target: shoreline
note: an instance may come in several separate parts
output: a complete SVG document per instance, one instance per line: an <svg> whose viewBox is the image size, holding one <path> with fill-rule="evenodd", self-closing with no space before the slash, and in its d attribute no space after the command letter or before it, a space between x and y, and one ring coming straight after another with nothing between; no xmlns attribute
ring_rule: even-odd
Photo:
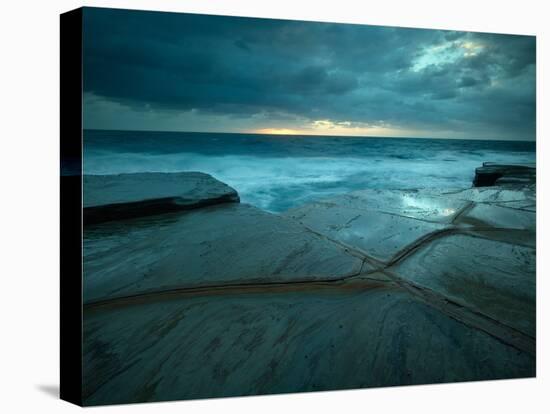
<svg viewBox="0 0 550 414"><path fill-rule="evenodd" d="M205 174L200 176L200 192L194 185L166 187L161 199L170 206L150 215L151 199L143 201L140 217L109 216L110 220L85 225L84 288L84 385L85 404L138 400L186 399L232 395L233 386L242 395L507 378L535 376L535 251L536 197L534 183L497 184L511 169L505 167L495 186L472 187L461 190L363 190L331 197L275 214L239 202L236 191ZM139 180L123 178L127 203L148 193ZM233 194L233 198L205 206L200 203L206 193L209 200L218 200L221 194ZM211 381L222 369L231 380ZM157 174L154 179L163 182L169 174ZM168 357L172 361L170 369L160 362ZM109 187L113 189L118 176L111 176ZM339 361L330 367L321 361ZM105 203L102 208L113 209L113 203ZM110 352L97 354L104 346ZM252 349L256 357L247 359Z"/></svg>

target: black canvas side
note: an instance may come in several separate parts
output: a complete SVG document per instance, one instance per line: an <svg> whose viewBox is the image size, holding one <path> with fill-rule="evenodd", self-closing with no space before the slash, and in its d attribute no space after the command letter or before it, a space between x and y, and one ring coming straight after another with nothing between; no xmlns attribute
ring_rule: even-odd
<svg viewBox="0 0 550 414"><path fill-rule="evenodd" d="M78 405L82 405L82 200L81 196L82 192L82 9L78 9L60 15L60 160L61 164L60 191L60 398Z"/></svg>

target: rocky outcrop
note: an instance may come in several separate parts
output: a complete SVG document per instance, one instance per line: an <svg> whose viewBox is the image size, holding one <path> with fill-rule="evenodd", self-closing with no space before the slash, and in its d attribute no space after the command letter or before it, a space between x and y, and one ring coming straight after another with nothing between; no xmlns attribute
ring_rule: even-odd
<svg viewBox="0 0 550 414"><path fill-rule="evenodd" d="M196 209L185 214L174 214L145 219L107 223L87 230L85 242L90 246L84 257L84 300L85 304L167 291L236 285L341 279L358 274L362 268L362 259L352 255L343 248L305 229L293 220L268 213L249 205L232 203L208 208ZM110 234L108 238L101 235Z"/></svg>
<svg viewBox="0 0 550 414"><path fill-rule="evenodd" d="M186 172L182 173L141 173L110 175L83 175L83 219L85 225L114 220L145 216L183 210L187 210L221 203L234 202L239 202L239 196L234 189L207 174L198 172Z"/></svg>
<svg viewBox="0 0 550 414"><path fill-rule="evenodd" d="M535 193L529 186L519 189L503 189L491 187L452 191L430 190L365 190L314 203L289 211L285 214L337 243L348 246L363 254L367 261L378 264L379 269L390 274L403 283L418 289L426 289L460 305L464 311L483 315L520 333L527 341L535 336L535 267L536 215L532 209L535 204Z"/></svg>
<svg viewBox="0 0 550 414"><path fill-rule="evenodd" d="M499 164L491 162L484 162L482 167L477 168L475 171L475 177L473 183L473 187L478 187L498 185L516 184L523 185L534 184L536 181L536 169L534 165L524 164L526 165L511 165Z"/></svg>
<svg viewBox="0 0 550 414"><path fill-rule="evenodd" d="M182 399L524 377L535 376L535 260L536 198L533 186L516 185L447 190L365 190L323 200L275 215L244 204L229 203L100 223L84 229L84 400L87 405L177 399Z"/></svg>

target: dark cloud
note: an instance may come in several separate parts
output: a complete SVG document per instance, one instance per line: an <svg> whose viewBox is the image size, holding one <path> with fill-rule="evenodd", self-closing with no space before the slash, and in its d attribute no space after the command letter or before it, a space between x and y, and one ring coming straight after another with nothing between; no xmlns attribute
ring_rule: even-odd
<svg viewBox="0 0 550 414"><path fill-rule="evenodd" d="M310 122L323 119L338 123L386 124L409 130L457 132L470 137L493 137L535 139L535 37L504 35L261 19L86 8L84 14L84 91L98 99L120 104L120 110L156 111L160 130L166 113L192 113L198 120L202 114L243 119L260 116L264 121L283 122L288 119ZM85 118L93 119L97 104L85 109ZM132 129L132 125L121 125L120 129Z"/></svg>

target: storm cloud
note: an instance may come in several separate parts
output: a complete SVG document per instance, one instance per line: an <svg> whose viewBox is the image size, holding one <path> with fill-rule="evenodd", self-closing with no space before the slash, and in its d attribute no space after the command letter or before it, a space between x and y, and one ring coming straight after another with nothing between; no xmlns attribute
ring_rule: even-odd
<svg viewBox="0 0 550 414"><path fill-rule="evenodd" d="M535 72L536 40L530 36L492 34L216 16L84 8L84 122L86 128L252 132L282 129L299 133L346 135L377 135L535 140Z"/></svg>

